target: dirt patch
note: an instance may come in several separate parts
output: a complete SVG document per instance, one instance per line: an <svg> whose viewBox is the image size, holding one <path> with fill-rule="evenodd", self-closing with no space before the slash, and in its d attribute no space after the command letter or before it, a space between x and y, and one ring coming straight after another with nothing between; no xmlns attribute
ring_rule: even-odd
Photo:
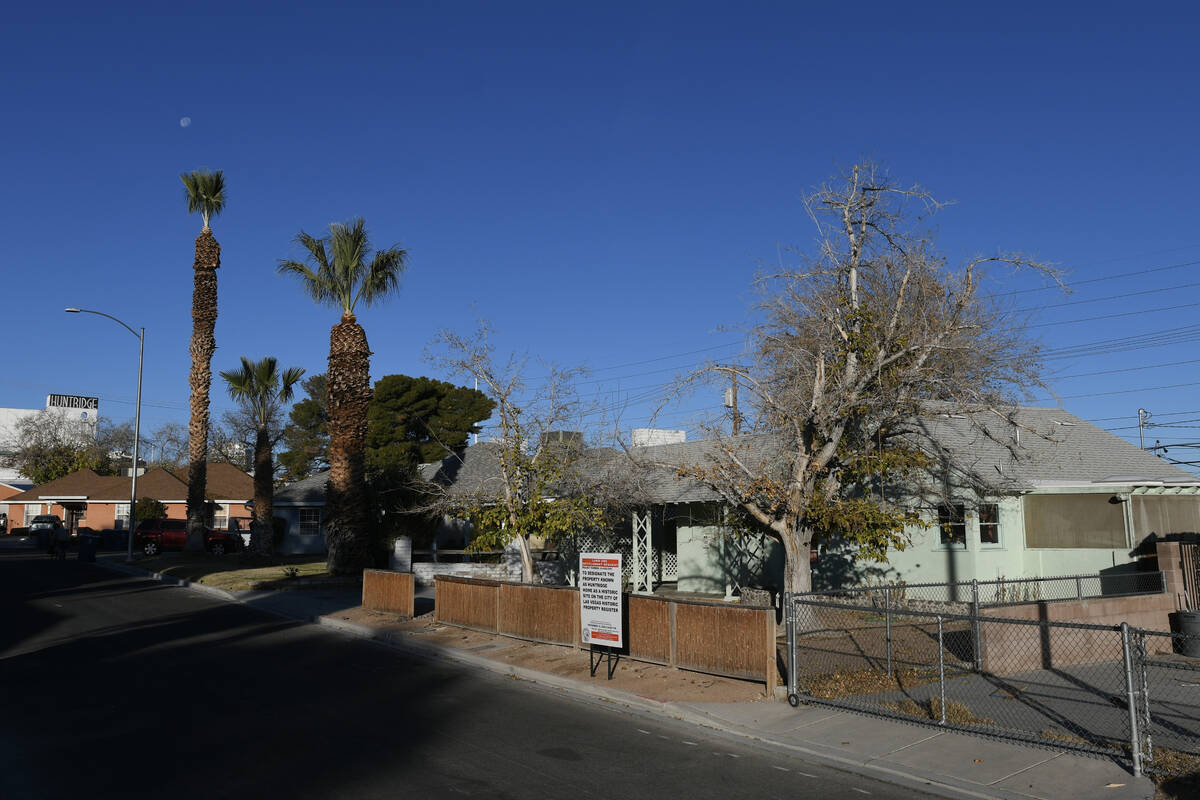
<svg viewBox="0 0 1200 800"><path fill-rule="evenodd" d="M437 623L431 613L408 621L385 613L356 608L337 613L333 617L408 637L415 641L460 651L501 663L591 684L598 688L616 689L661 702L701 702L724 703L766 701L763 684L685 671L623 658L618 662L611 681L607 679L606 664L601 664L593 678L589 673L589 654L587 650L532 642Z"/></svg>
<svg viewBox="0 0 1200 800"><path fill-rule="evenodd" d="M902 702L882 702L882 706L896 712L910 716L940 721L942 717L942 706L940 698L934 698L920 703L907 698ZM961 725L993 725L994 721L988 718L978 717L967 705L951 700L946 703L945 718L950 724Z"/></svg>

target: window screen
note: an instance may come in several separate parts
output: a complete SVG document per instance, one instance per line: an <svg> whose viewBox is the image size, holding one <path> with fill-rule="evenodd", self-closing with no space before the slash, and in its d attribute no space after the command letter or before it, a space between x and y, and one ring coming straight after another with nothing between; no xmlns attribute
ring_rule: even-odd
<svg viewBox="0 0 1200 800"><path fill-rule="evenodd" d="M1076 495L1026 495L1024 501L1026 547L1032 548L1121 548L1126 546L1123 504L1109 502L1111 494L1080 494Z"/></svg>
<svg viewBox="0 0 1200 800"><path fill-rule="evenodd" d="M1200 497L1194 496L1133 495L1132 500L1135 529L1139 540L1154 533L1159 539L1172 534L1193 533L1200 532Z"/></svg>

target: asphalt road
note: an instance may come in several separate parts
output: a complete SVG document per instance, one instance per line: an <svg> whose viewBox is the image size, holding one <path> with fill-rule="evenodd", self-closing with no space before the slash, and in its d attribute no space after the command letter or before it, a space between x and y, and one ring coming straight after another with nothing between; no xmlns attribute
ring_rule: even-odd
<svg viewBox="0 0 1200 800"><path fill-rule="evenodd" d="M60 563L30 552L0 552L0 798L192 798L674 798L907 798L927 795L747 745L742 741L507 678L406 657L394 650L147 580L132 578L73 560Z"/></svg>

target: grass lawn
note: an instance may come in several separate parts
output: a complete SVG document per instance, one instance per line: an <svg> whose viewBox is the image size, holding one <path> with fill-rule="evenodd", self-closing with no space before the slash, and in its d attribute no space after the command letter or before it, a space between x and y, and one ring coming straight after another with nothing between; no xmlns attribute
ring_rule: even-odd
<svg viewBox="0 0 1200 800"><path fill-rule="evenodd" d="M331 578L326 569L326 559L324 555L266 557L245 553L216 556L206 553L167 553L136 560L137 566L150 571L230 591L268 588L279 589L287 588L298 579Z"/></svg>

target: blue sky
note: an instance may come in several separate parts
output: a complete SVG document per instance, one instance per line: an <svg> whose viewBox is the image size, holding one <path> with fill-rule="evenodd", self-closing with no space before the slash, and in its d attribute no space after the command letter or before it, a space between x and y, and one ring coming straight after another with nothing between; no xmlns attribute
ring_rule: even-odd
<svg viewBox="0 0 1200 800"><path fill-rule="evenodd" d="M146 4L23 6L7 12L0 39L5 86L0 153L7 368L0 378L0 407L40 408L47 393L97 395L106 418L132 417L137 341L106 319L63 314L69 304L98 309L146 329L145 427L187 419L192 247L201 220L187 214L178 174L201 166L225 170L230 200L212 227L223 248L215 370L234 368L242 354L323 372L335 310L311 304L294 281L274 273L277 259L299 257L294 235L362 215L377 244L406 246L411 262L399 295L359 314L373 348L372 374L435 374L421 354L439 327L471 328L477 314L492 320L499 348L595 369L588 388L623 410L624 428L645 424L649 401L674 374L703 359L736 357L755 270L788 246L809 247L814 236L798 198L841 166L869 156L954 204L935 218L940 245L952 259L1013 248L1063 266L1077 290L1066 298L1025 277L999 286L1032 312L1035 333L1051 351L1083 346L1075 356L1051 358L1051 382L1065 408L1135 441L1137 408L1153 412L1147 443L1200 442L1200 326L1200 239L1194 204L1199 106L1194 40L1198 13L1184 5L1092 3L1085 15L1069 4L858 3L844 10L804 3L623 3ZM669 411L661 423L682 428L712 396ZM214 384L214 414L230 406L222 386ZM1097 346L1126 337L1144 337L1121 350ZM1169 455L1200 460L1200 449L1175 449Z"/></svg>

